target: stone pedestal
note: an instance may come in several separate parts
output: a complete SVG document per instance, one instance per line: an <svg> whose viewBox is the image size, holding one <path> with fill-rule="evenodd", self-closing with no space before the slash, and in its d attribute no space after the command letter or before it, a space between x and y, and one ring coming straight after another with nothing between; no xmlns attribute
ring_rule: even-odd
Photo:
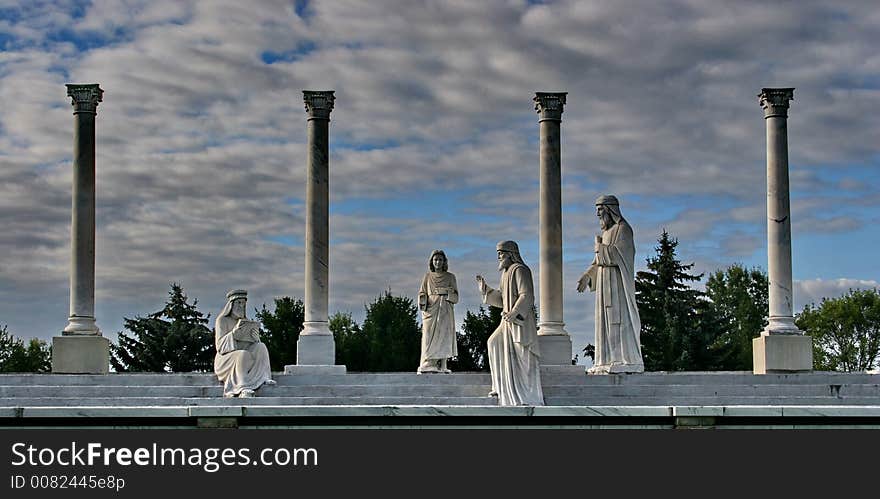
<svg viewBox="0 0 880 499"><path fill-rule="evenodd" d="M62 336L53 338L52 368L55 373L107 373L109 369L109 358L108 341L102 337L95 318L95 203L96 193L95 170L95 122L98 103L102 101L103 90L96 84L79 85L67 84L67 91L72 100L75 120L74 133L74 154L72 182L71 227L70 310L67 326L62 330Z"/></svg>
<svg viewBox="0 0 880 499"><path fill-rule="evenodd" d="M305 265L305 315L304 328L297 343L297 364L285 366L285 372L345 372L345 366L335 366L335 342L329 327L328 303L329 298L329 123L335 100L334 91L303 91L305 106L308 115L308 150L306 210Z"/></svg>
<svg viewBox="0 0 880 499"><path fill-rule="evenodd" d="M99 335L69 335L52 337L52 372L58 374L107 374L109 370L109 339Z"/></svg>
<svg viewBox="0 0 880 499"><path fill-rule="evenodd" d="M566 334L539 334L538 338L541 357L541 365L571 365L572 357L572 343L570 335Z"/></svg>
<svg viewBox="0 0 880 499"><path fill-rule="evenodd" d="M790 199L787 130L787 112L789 108L789 101L793 99L793 88L764 88L759 96L759 103L765 112L767 161L767 224L768 246L769 310L768 324L759 338L753 340L753 369L756 374L764 374L768 372L802 371L812 369L812 339L799 330L794 323L793 310Z"/></svg>
<svg viewBox="0 0 880 499"><path fill-rule="evenodd" d="M542 365L571 365L572 355L571 339L564 327L563 314L563 264L562 241L562 209L560 124L567 93L552 93L538 92L534 98L535 108L539 114L540 140L539 162L540 192L539 217L539 284L540 294L538 331Z"/></svg>
<svg viewBox="0 0 880 499"><path fill-rule="evenodd" d="M771 335L764 335L753 339L753 374L765 374L795 372L807 372L812 370L813 359L812 354L812 337L800 334L775 334Z"/></svg>

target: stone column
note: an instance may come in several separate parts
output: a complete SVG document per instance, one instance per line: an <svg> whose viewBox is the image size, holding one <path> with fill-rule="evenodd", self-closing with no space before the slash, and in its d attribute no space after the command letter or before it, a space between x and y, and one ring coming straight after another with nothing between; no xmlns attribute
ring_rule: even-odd
<svg viewBox="0 0 880 499"><path fill-rule="evenodd" d="M72 194L70 298L70 313L68 323L62 332L62 336L53 338L52 370L57 373L107 373L109 366L109 341L102 337L94 316L95 276L95 124L97 106L102 100L103 91L98 84L81 85L67 84L67 93L72 99L75 120L74 131L74 152Z"/></svg>
<svg viewBox="0 0 880 499"><path fill-rule="evenodd" d="M572 347L570 335L564 328L563 313L563 269L560 124L567 93L553 93L537 92L534 98L535 108L539 115L540 147L539 174L540 178L539 237L539 287L540 291L539 316L539 341L542 365L571 365Z"/></svg>
<svg viewBox="0 0 880 499"><path fill-rule="evenodd" d="M789 101L793 99L793 88L764 88L758 96L760 105L764 109L766 128L767 172L767 224L768 246L769 306L769 322L759 338L753 340L754 373L807 371L812 369L812 340L794 325L793 309L791 239L787 129L787 112L789 108Z"/></svg>
<svg viewBox="0 0 880 499"><path fill-rule="evenodd" d="M329 327L328 302L329 298L329 123L335 100L334 91L303 91L308 125L308 151L306 205L305 270L305 315L304 328L297 343L297 365L285 366L285 372L292 373L314 372L345 373L345 366L335 366L335 342Z"/></svg>

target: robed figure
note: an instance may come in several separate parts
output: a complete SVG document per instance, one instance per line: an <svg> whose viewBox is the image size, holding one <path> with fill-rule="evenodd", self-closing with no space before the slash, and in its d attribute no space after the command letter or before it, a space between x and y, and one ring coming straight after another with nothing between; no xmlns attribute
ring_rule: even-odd
<svg viewBox="0 0 880 499"><path fill-rule="evenodd" d="M417 373L451 373L447 366L447 359L458 355L453 307L459 298L455 276L448 271L448 260L443 250L434 250L429 259L429 270L423 278L419 292L419 308L422 314L422 330L420 364Z"/></svg>
<svg viewBox="0 0 880 499"><path fill-rule="evenodd" d="M265 344L261 342L259 334L259 323L246 318L246 302L247 292L243 290L232 290L227 293L227 303L215 321L215 341L216 353L214 363L215 373L223 384L225 397L252 397L257 389L264 384L276 384L271 378L269 354Z"/></svg>
<svg viewBox="0 0 880 499"><path fill-rule="evenodd" d="M517 244L513 241L501 241L497 246L499 269L502 273L499 290L489 287L482 276L477 274L476 278L484 303L502 309L502 318L498 327L488 340L488 355L492 384L491 395L499 397L499 405L526 405L537 406L544 405L540 376L538 339L534 303L534 291L532 274L521 258Z"/></svg>
<svg viewBox="0 0 880 499"><path fill-rule="evenodd" d="M582 292L588 288L596 293L595 308L595 354L594 365L587 372L591 374L626 373L644 372L640 341L641 325L636 301L634 273L635 249L632 228L622 216L617 198L611 195L598 197L596 204L596 212L602 231L596 238L594 246L594 258L591 265L579 280L577 291Z"/></svg>

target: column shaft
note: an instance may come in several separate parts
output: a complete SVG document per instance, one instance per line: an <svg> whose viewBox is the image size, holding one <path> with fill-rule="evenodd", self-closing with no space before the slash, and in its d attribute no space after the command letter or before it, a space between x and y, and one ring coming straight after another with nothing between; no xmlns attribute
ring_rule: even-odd
<svg viewBox="0 0 880 499"><path fill-rule="evenodd" d="M329 334L328 321L329 237L329 119L310 117L308 123L308 166L306 202L305 273L305 321L308 325L302 334Z"/></svg>
<svg viewBox="0 0 880 499"><path fill-rule="evenodd" d="M95 167L95 122L97 105L101 100L102 90L96 85L68 85L68 95L73 98L74 112L74 147L71 213L71 255L69 323L62 332L66 335L96 335L101 334L95 322L95 194L96 190Z"/></svg>
<svg viewBox="0 0 880 499"><path fill-rule="evenodd" d="M540 247L539 251L540 267L540 308L541 334L559 333L564 326L562 293L563 289L562 219L560 121L551 119L540 120L540 204L539 208L540 230Z"/></svg>
<svg viewBox="0 0 880 499"><path fill-rule="evenodd" d="M788 102L793 98L793 89L764 89L760 97L761 104L765 111L767 172L767 224L768 246L769 308L769 323L763 334L802 334L794 324L793 311L790 200L787 129L787 118Z"/></svg>

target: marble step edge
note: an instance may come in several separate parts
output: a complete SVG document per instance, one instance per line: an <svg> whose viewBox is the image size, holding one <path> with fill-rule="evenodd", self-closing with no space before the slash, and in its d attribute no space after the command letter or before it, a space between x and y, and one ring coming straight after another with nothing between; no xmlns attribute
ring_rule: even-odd
<svg viewBox="0 0 880 499"><path fill-rule="evenodd" d="M203 417L332 417L416 416L504 417L634 417L638 418L653 417L796 417L875 418L880 417L880 405L866 406L788 405L784 406L740 405L695 406L681 405L653 406L616 406L610 405L572 406L510 407L488 406L416 405L276 406L148 406L138 407L116 406L94 407L83 406L71 407L30 407L0 408L0 418L6 419L15 418L180 418Z"/></svg>

